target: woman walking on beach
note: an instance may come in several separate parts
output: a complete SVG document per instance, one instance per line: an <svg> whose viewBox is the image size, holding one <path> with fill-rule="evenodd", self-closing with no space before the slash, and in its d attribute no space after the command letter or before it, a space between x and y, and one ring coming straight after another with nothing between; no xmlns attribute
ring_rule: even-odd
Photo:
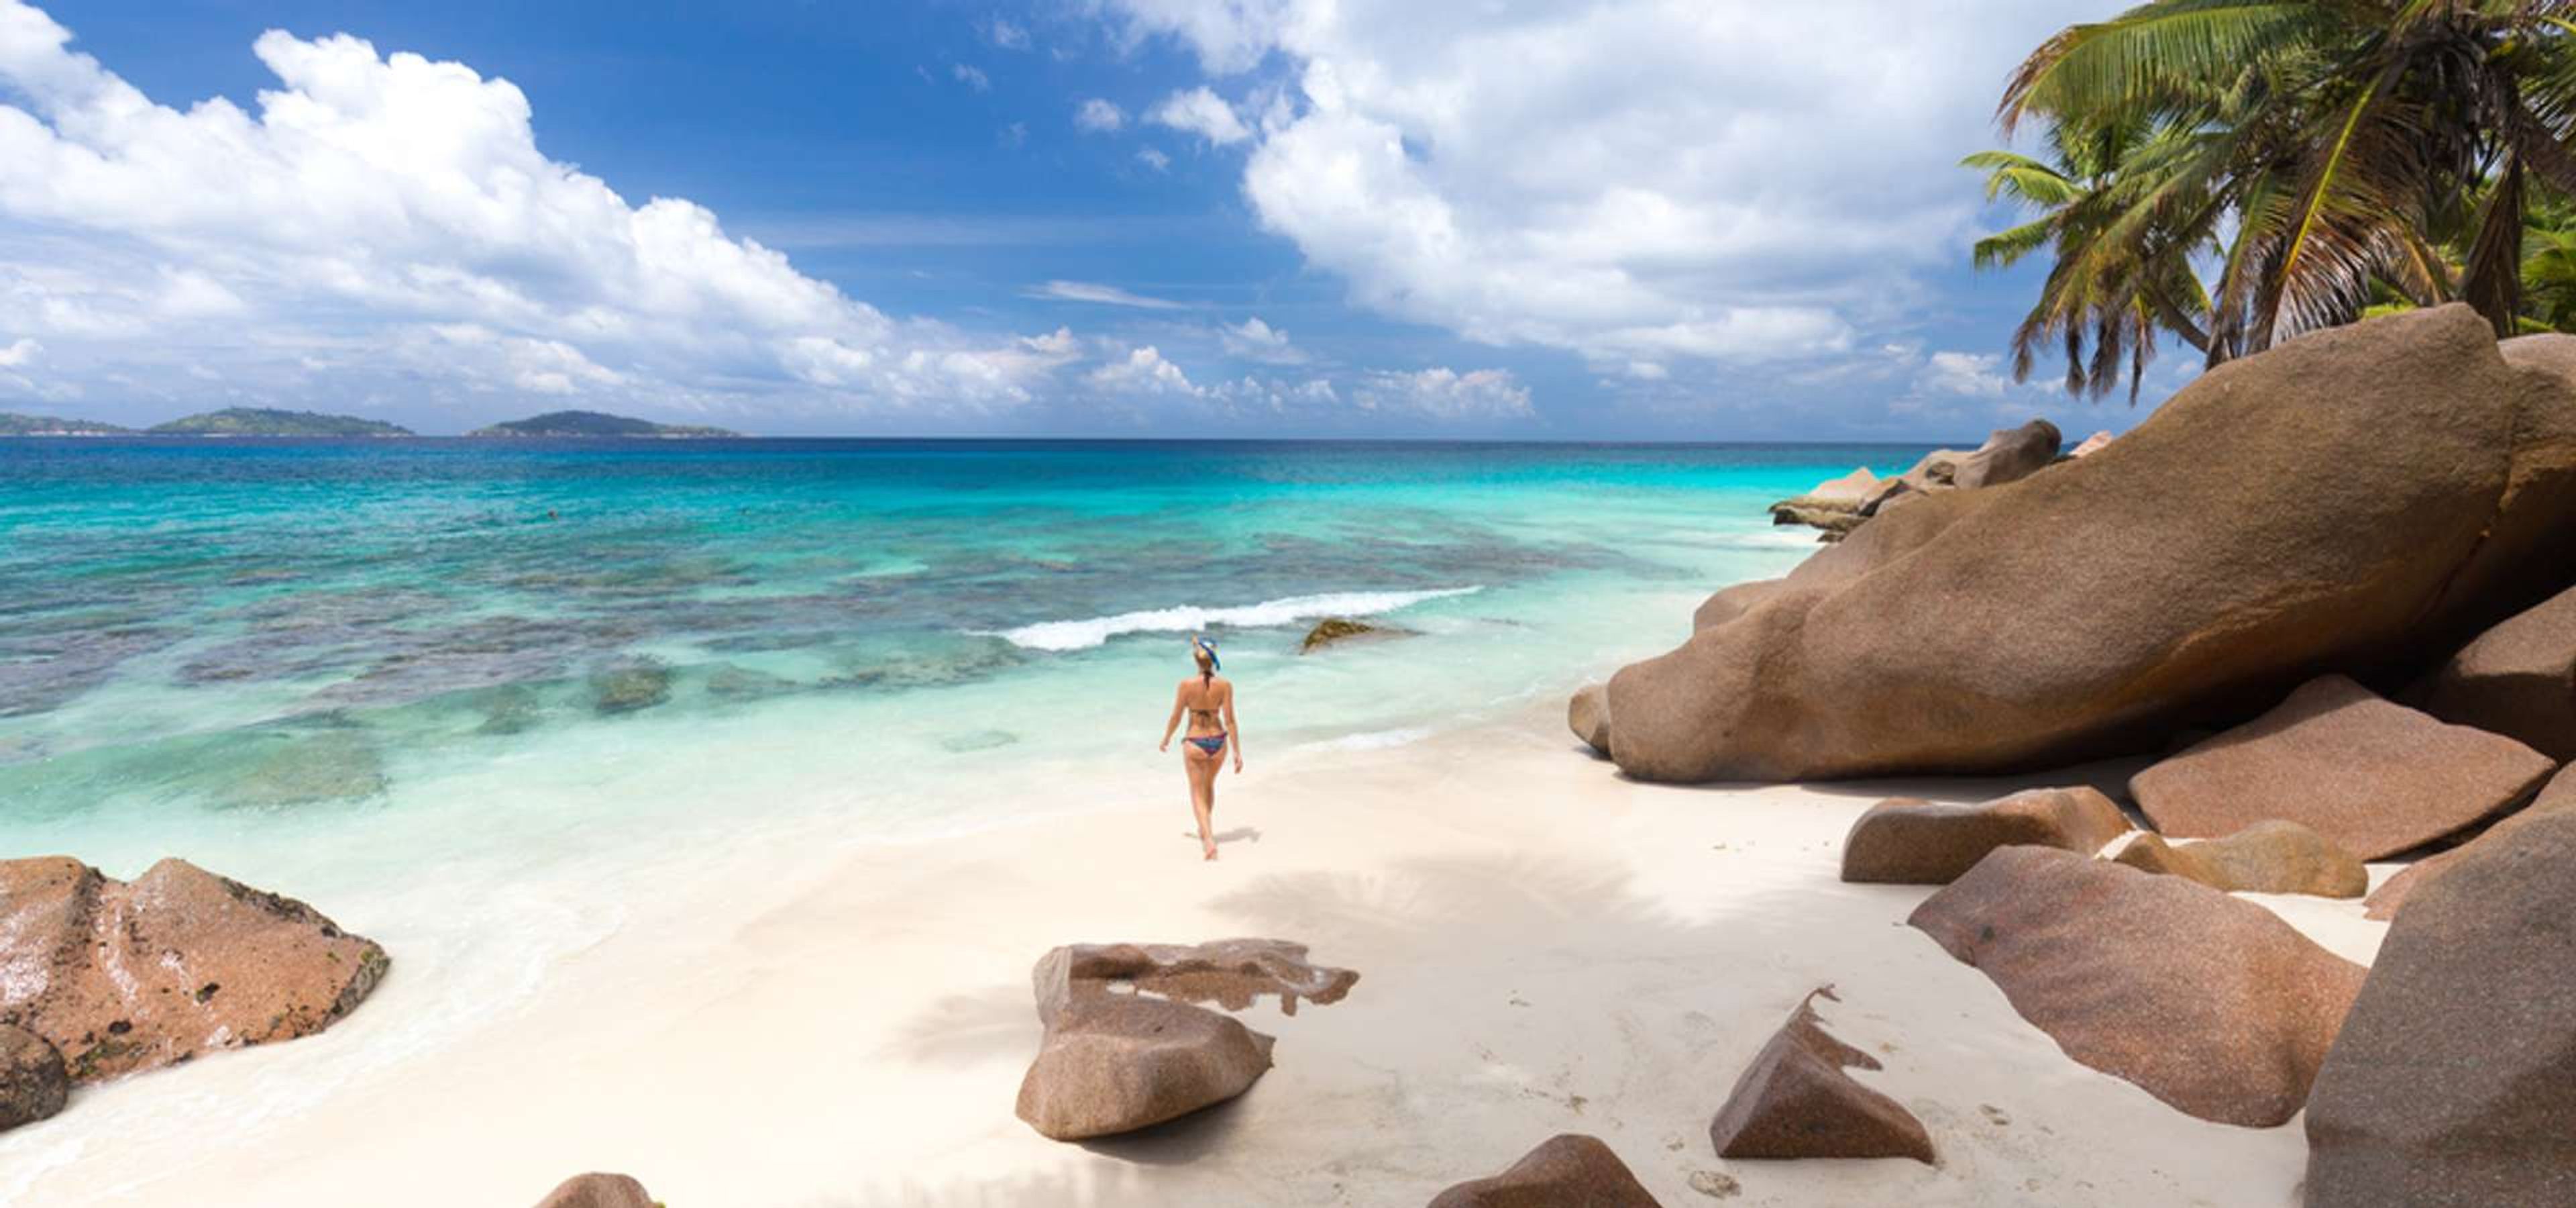
<svg viewBox="0 0 2576 1208"><path fill-rule="evenodd" d="M1180 683L1160 748L1168 753L1173 734L1187 713L1189 726L1184 739L1184 764L1205 861L1218 860L1218 849L1212 826L1216 778L1230 746L1236 774L1243 770L1240 736L1236 721L1233 683L1217 674L1221 667L1214 645L1201 636L1190 639L1198 674Z"/></svg>

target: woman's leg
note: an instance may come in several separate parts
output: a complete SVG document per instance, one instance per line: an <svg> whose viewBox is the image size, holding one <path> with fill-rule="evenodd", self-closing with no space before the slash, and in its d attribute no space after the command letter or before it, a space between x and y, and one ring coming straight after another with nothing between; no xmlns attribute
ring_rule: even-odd
<svg viewBox="0 0 2576 1208"><path fill-rule="evenodd" d="M1204 860L1214 860L1219 857L1212 829L1212 813L1214 805L1213 785L1220 760L1205 753L1192 744L1185 758L1186 767L1199 836L1202 842Z"/></svg>

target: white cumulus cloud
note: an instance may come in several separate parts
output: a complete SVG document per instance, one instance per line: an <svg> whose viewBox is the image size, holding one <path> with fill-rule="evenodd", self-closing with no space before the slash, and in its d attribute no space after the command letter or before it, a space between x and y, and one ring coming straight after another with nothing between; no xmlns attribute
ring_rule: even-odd
<svg viewBox="0 0 2576 1208"><path fill-rule="evenodd" d="M1917 383L1924 389L1945 394L1975 397L2001 397L2011 384L2003 372L2000 354L1976 354L1954 351L1935 351L1928 358Z"/></svg>
<svg viewBox="0 0 2576 1208"><path fill-rule="evenodd" d="M1103 393L1121 396L1178 396L1196 398L1205 393L1190 381L1181 368L1163 357L1154 346L1133 348L1125 359L1107 362L1091 372L1086 380Z"/></svg>
<svg viewBox="0 0 2576 1208"><path fill-rule="evenodd" d="M1159 124L1200 135L1211 143L1222 146L1242 142L1252 137L1252 132L1230 104L1210 89L1204 86L1171 94L1151 111L1150 119Z"/></svg>
<svg viewBox="0 0 2576 1208"><path fill-rule="evenodd" d="M553 396L614 387L621 399L693 410L823 385L848 410L1001 405L1028 399L1053 366L1009 336L975 336L938 323L899 320L797 271L780 252L728 234L713 211L678 197L631 202L598 178L544 155L535 141L529 97L507 81L342 35L308 40L271 30L251 50L276 79L249 110L217 97L180 109L157 103L71 45L71 33L23 0L0 0L0 313L49 347L49 364L85 367L124 398L195 397L207 372L261 400L306 402L399 395L429 401L497 389Z"/></svg>
<svg viewBox="0 0 2576 1208"><path fill-rule="evenodd" d="M1301 364L1309 359L1305 353L1291 344L1287 332L1273 328L1256 315L1238 325L1222 326L1219 332L1223 346L1230 354L1246 359L1272 364Z"/></svg>
<svg viewBox="0 0 2576 1208"><path fill-rule="evenodd" d="M1463 420L1528 418L1534 414L1528 389L1508 370L1484 369L1461 373L1443 366L1411 372L1378 371L1367 375L1354 395L1361 406L1371 410L1406 413L1437 420Z"/></svg>
<svg viewBox="0 0 2576 1208"><path fill-rule="evenodd" d="M1258 133L1209 88L1175 94L1153 117L1223 142L1252 140L1242 186L1261 224L1295 242L1309 262L1343 277L1360 304L1483 342L1564 348L1604 366L1777 363L1840 357L1922 297L1919 275L1963 259L1979 206L1955 161L1993 140L1988 121L2002 78L2017 57L2069 22L2101 16L2099 0L1986 0L1971 21L1949 6L1876 0L1818 0L1798 5L1624 0L1571 4L1430 5L1404 0L1103 0L1114 35L1180 40L1220 85L1275 59L1295 86L1262 110Z"/></svg>
<svg viewBox="0 0 2576 1208"><path fill-rule="evenodd" d="M1127 120L1125 112L1116 104L1101 98L1087 98L1077 106L1074 122L1079 130L1096 133L1113 133L1123 128Z"/></svg>
<svg viewBox="0 0 2576 1208"><path fill-rule="evenodd" d="M31 365L43 346L31 338L21 338L0 349L0 368L15 368Z"/></svg>

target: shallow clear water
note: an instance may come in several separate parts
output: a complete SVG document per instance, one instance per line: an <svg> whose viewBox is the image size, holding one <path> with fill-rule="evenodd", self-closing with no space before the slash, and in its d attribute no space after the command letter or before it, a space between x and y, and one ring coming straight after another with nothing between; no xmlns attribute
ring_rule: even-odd
<svg viewBox="0 0 2576 1208"><path fill-rule="evenodd" d="M478 1001L504 1001L537 979L550 955L614 929L624 897L687 869L690 854L799 826L862 839L989 825L1027 814L1117 803L1065 799L1066 771L1149 765L1193 628L1212 633L1240 690L1247 753L1266 775L1288 775L1316 749L1395 745L1523 708L1685 635L1690 606L1717 585L1782 572L1814 547L1807 531L1771 528L1762 505L1859 464L1902 470L1918 448L750 441L533 443L0 440L0 856L65 851L127 876L167 853L312 901ZM1305 625L1322 615L1364 615L1413 635L1299 656Z"/></svg>

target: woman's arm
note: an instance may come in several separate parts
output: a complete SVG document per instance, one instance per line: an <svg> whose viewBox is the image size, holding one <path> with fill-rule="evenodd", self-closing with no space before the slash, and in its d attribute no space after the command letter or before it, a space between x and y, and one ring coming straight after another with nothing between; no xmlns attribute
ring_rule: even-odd
<svg viewBox="0 0 2576 1208"><path fill-rule="evenodd" d="M1173 734L1177 729L1182 718L1184 710L1181 688L1176 687L1173 705L1159 749L1167 752Z"/></svg>
<svg viewBox="0 0 2576 1208"><path fill-rule="evenodd" d="M1234 769L1239 775L1243 769L1242 736L1234 705L1234 691L1229 684L1223 703L1225 729L1228 736L1228 748L1232 751Z"/></svg>

